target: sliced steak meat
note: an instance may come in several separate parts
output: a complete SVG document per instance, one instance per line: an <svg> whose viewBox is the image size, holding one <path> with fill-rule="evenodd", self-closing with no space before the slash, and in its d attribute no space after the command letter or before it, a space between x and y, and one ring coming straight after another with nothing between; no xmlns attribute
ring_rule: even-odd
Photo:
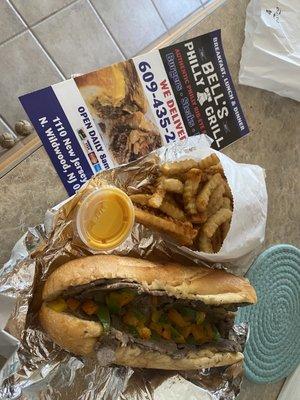
<svg viewBox="0 0 300 400"><path fill-rule="evenodd" d="M100 279L94 281L87 284L72 287L67 290L63 293L63 297L71 296L75 296L81 298L89 298L100 291L109 291L122 289L127 288L133 289L142 294L143 290L140 284L133 282L125 280L119 279Z"/></svg>
<svg viewBox="0 0 300 400"><path fill-rule="evenodd" d="M93 297L93 295L101 291L106 291L117 290L127 288L135 290L139 294L144 293L160 297L160 304L171 304L175 302L181 305L199 309L205 312L214 313L214 309L216 314L225 314L229 311L236 311L240 304L233 305L211 306L205 305L202 301L177 298L171 296L167 296L164 290L147 290L139 283L130 280L115 278L117 279L100 279L86 284L68 288L62 295L64 297L71 296L75 296L81 299Z"/></svg>

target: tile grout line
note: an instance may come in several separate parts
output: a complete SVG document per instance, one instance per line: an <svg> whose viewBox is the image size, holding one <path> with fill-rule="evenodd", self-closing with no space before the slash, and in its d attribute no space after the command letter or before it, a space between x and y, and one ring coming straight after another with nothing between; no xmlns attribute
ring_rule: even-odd
<svg viewBox="0 0 300 400"><path fill-rule="evenodd" d="M65 75L63 73L60 69L58 65L56 63L52 58L48 52L44 47L40 41L38 39L27 23L19 12L14 6L11 2L11 0L7 0L8 3L12 8L24 24L31 35L39 46L44 52L46 56L52 65L56 70L59 74L61 78L66 79Z"/></svg>
<svg viewBox="0 0 300 400"><path fill-rule="evenodd" d="M126 60L127 58L117 41L112 34L96 9L90 0L86 0L86 1L90 6L93 11L96 15L99 21L104 27L109 37L118 49L124 59Z"/></svg>
<svg viewBox="0 0 300 400"><path fill-rule="evenodd" d="M11 1L7 1L6 3L13 13L16 18L17 16L18 21L22 24L22 29L18 32L12 35L0 42L0 46L5 43L14 38L25 31L27 30L26 25L23 20L20 16L19 13L16 13L15 10L14 6L9 2Z"/></svg>
<svg viewBox="0 0 300 400"><path fill-rule="evenodd" d="M68 4L47 15L31 25L30 24L30 29L34 28L41 23L55 15L61 11L62 11L68 8L73 5L80 0L72 0L71 3Z"/></svg>
<svg viewBox="0 0 300 400"><path fill-rule="evenodd" d="M8 38L0 42L0 46L4 45L14 39L28 30L28 29L25 25L22 30L20 32L16 33Z"/></svg>
<svg viewBox="0 0 300 400"><path fill-rule="evenodd" d="M200 6L194 13L192 13L166 32L166 33L156 40L151 43L151 44L146 46L141 50L139 54L142 53L147 52L164 47L168 46L172 44L177 40L181 38L182 35L188 32L192 29L201 21L210 15L211 12L208 7L204 7ZM224 2L227 0L214 0Z"/></svg>
<svg viewBox="0 0 300 400"><path fill-rule="evenodd" d="M150 0L155 9L161 20L166 29L167 33L169 30L169 29L166 24L158 9L153 0Z"/></svg>
<svg viewBox="0 0 300 400"><path fill-rule="evenodd" d="M38 38L29 28L29 31L33 38L41 49L42 49L48 59L52 65L56 70L59 74L62 79L65 80L67 79L63 72L59 67L58 65L51 56L46 49L38 39Z"/></svg>

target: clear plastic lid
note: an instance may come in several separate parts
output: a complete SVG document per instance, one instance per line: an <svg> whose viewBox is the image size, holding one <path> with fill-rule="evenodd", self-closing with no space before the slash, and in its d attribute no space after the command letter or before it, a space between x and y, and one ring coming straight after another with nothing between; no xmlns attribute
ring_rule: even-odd
<svg viewBox="0 0 300 400"><path fill-rule="evenodd" d="M130 199L124 191L114 187L106 186L90 193L80 202L76 216L76 226L79 237L89 248L97 250L106 250L115 248L123 242L128 236L132 229L134 221L134 208Z"/></svg>

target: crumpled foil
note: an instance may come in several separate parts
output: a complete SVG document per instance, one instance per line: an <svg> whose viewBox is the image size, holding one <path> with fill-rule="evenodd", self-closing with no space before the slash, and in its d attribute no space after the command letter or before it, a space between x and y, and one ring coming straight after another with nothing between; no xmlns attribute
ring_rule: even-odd
<svg viewBox="0 0 300 400"><path fill-rule="evenodd" d="M212 368L189 372L181 371L142 370L116 366L101 368L94 361L73 356L52 342L42 331L39 325L37 315L41 302L41 291L45 280L54 269L69 260L98 252L89 250L78 238L74 229L74 216L77 205L84 195L95 188L108 184L112 184L132 193L147 183L156 172L159 159L173 160L189 152L190 146L176 145L160 149L141 160L112 170L102 172L94 177L75 195L46 213L44 224L28 229L27 233L15 244L11 258L0 271L1 330L0 335L0 399L84 400L152 400L201 399L224 400L235 399L239 392L243 373L241 362L225 367ZM131 235L118 249L101 253L135 256L155 260L171 260L175 250L158 233L154 233L141 225L135 224ZM231 334L244 348L248 330L245 324L234 326ZM177 253L175 259L184 263L189 262L184 254Z"/></svg>

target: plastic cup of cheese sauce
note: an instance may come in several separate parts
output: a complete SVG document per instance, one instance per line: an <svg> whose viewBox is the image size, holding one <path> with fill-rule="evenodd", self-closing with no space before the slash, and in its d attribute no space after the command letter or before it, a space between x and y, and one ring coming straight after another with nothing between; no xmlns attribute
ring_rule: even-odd
<svg viewBox="0 0 300 400"><path fill-rule="evenodd" d="M94 250L107 250L115 248L126 240L132 229L134 221L134 208L130 198L121 190L112 186L105 186L90 193L79 203L76 218L76 229L81 240L90 248Z"/></svg>

